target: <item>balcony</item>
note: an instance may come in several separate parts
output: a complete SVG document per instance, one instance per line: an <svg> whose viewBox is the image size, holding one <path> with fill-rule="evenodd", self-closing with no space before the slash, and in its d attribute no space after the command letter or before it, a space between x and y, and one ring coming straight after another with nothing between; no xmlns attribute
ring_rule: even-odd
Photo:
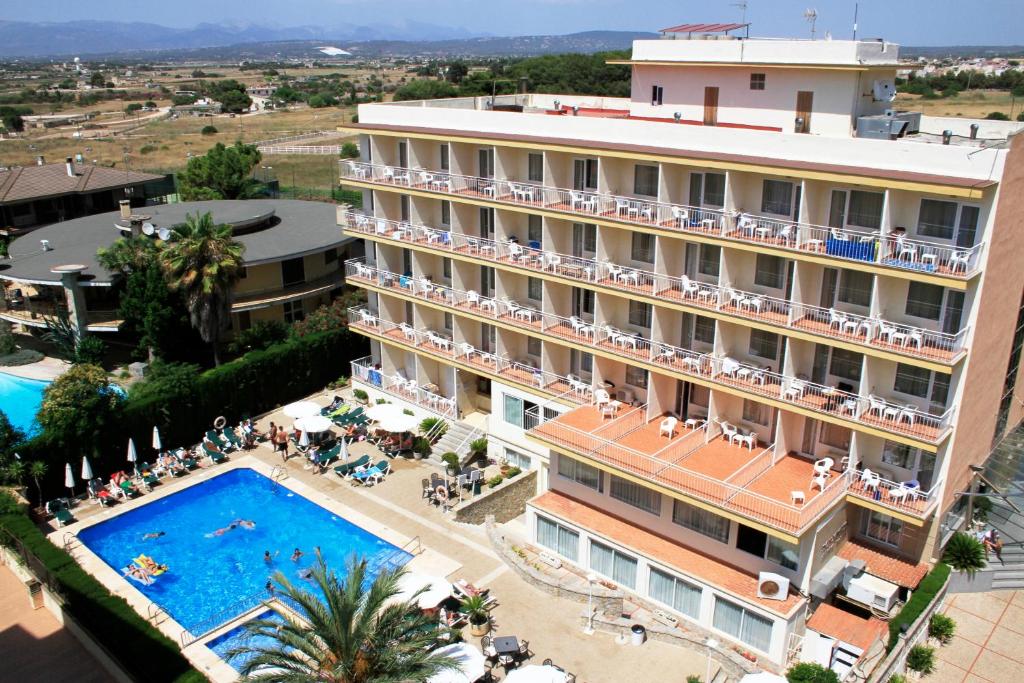
<svg viewBox="0 0 1024 683"><path fill-rule="evenodd" d="M337 271L327 275L307 281L286 286L282 285L269 287L254 291L246 291L233 296L231 310L235 313L260 309L282 304L286 302L310 297L329 292L342 284L341 272Z"/></svg>
<svg viewBox="0 0 1024 683"><path fill-rule="evenodd" d="M965 249L928 241L907 239L903 235L835 228L747 213L737 214L720 210L584 191L573 190L505 179L485 178L360 162L340 161L340 178L391 187L401 187L442 195L475 198L497 203L531 207L564 213L572 217L606 219L626 224L720 239L728 244L755 243L781 251L848 262L868 263L901 271L911 271L962 280L974 276L981 268L981 244Z"/></svg>
<svg viewBox="0 0 1024 683"><path fill-rule="evenodd" d="M45 328L48 320L68 313L67 307L50 301L27 301L23 304L14 304L10 301L0 299L0 318L9 322L30 327ZM94 332L117 332L122 322L117 310L88 310L86 314L87 330Z"/></svg>
<svg viewBox="0 0 1024 683"><path fill-rule="evenodd" d="M660 301L668 300L685 306L700 314L713 311L786 329L812 333L818 336L911 357L944 363L953 363L964 354L968 328L952 334L891 322L876 316L862 316L767 296L726 286L720 286L618 265L605 261L586 259L509 242L502 242L400 221L369 217L356 211L339 214L346 231L406 243L420 244L435 250L468 256L474 259L524 268L584 285L601 285Z"/></svg>
<svg viewBox="0 0 1024 683"><path fill-rule="evenodd" d="M399 399L410 402L424 409L450 419L454 419L458 417L455 398L447 397L418 386L416 382L397 375L389 375L374 368L371 357L366 357L351 361L351 376L384 392Z"/></svg>
<svg viewBox="0 0 1024 683"><path fill-rule="evenodd" d="M930 491L923 491L917 486L905 482L897 483L872 474L869 469L856 473L851 481L848 497L853 503L868 507L880 506L891 512L902 513L916 519L926 519L935 509L938 502L940 485L935 482Z"/></svg>
<svg viewBox="0 0 1024 683"><path fill-rule="evenodd" d="M649 421L646 406L619 409L622 414L608 421L595 406L587 405L546 420L540 408L527 411L528 436L566 450L584 459L637 477L691 500L710 505L714 509L776 529L796 538L837 502L847 490L852 477L852 472L831 472L822 490L810 485L815 472L813 461L777 452L775 445L750 447L731 443L724 438L718 423L705 424L697 429L677 428L671 439L660 432L661 416ZM803 491L804 501L794 500L793 491Z"/></svg>
<svg viewBox="0 0 1024 683"><path fill-rule="evenodd" d="M688 378L698 378L708 383L737 390L746 395L806 410L813 416L828 416L851 426L857 425L912 439L915 443L936 445L949 433L954 409L936 416L916 407L896 404L874 395L863 396L725 357L701 353L620 331L608 324L590 324L574 317L566 318L523 306L507 298L499 299L435 284L427 278L414 278L374 268L358 260L346 261L346 276L349 282L392 291L402 296L428 301L451 311L501 323L528 333L576 343L616 360L628 359L645 364L656 371L666 370Z"/></svg>
<svg viewBox="0 0 1024 683"><path fill-rule="evenodd" d="M354 307L349 310L349 326L353 329L387 340L395 344L447 361L455 361L487 374L500 381L510 381L542 392L566 404L579 405L589 402L592 396L592 388L577 379L542 370L524 363L477 349L465 342L456 343L443 333L417 330L405 323L396 323L382 319L366 310ZM388 386L382 377L381 385Z"/></svg>

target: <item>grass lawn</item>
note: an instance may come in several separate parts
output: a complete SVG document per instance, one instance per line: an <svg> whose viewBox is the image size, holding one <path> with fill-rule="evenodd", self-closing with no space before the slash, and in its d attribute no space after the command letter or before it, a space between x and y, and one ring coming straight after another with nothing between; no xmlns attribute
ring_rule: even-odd
<svg viewBox="0 0 1024 683"><path fill-rule="evenodd" d="M1014 118L1024 110L1024 98L1013 98L1008 90L972 90L963 92L954 97L935 99L925 99L920 96L903 93L898 95L895 104L898 108L924 112L928 116L976 118L984 118L989 112L1000 111Z"/></svg>

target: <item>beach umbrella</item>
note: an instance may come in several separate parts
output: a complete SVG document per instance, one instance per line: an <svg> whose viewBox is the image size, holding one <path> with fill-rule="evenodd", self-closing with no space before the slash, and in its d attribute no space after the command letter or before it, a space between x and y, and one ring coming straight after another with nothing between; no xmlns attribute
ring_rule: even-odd
<svg viewBox="0 0 1024 683"><path fill-rule="evenodd" d="M317 415L320 415L321 407L316 403L308 401L300 401L286 405L282 410L284 414L289 417L295 419Z"/></svg>
<svg viewBox="0 0 1024 683"><path fill-rule="evenodd" d="M129 438L128 446L127 451L127 460L133 464L134 467L137 462L137 453L135 445L132 438Z"/></svg>
<svg viewBox="0 0 1024 683"><path fill-rule="evenodd" d="M299 446L304 448L309 445L309 433L306 431L301 431L300 436L298 443Z"/></svg>
<svg viewBox="0 0 1024 683"><path fill-rule="evenodd" d="M401 601L410 600L418 591L423 590L416 598L416 602L421 609L434 609L443 601L452 596L452 584L445 579L416 572L408 572L401 577L398 582L399 591L394 598Z"/></svg>
<svg viewBox="0 0 1024 683"><path fill-rule="evenodd" d="M405 413L403 408L396 404L381 404L370 408L366 413L366 417L378 423L377 428L390 432L402 432L414 430L419 423L415 415L409 415Z"/></svg>
<svg viewBox="0 0 1024 683"><path fill-rule="evenodd" d="M343 439L341 439L340 442L341 447L340 452L340 458L342 463L347 463L349 458L349 454L347 449L348 443Z"/></svg>
<svg viewBox="0 0 1024 683"><path fill-rule="evenodd" d="M87 482L93 479L94 477L93 471L87 457L83 455L82 463L81 476L82 480Z"/></svg>
<svg viewBox="0 0 1024 683"><path fill-rule="evenodd" d="M295 427L303 432L318 433L325 432L331 429L333 425L332 420L320 415L315 415L297 419L295 423Z"/></svg>
<svg viewBox="0 0 1024 683"><path fill-rule="evenodd" d="M530 665L510 671L504 680L508 683L566 683L568 677L565 673L551 666L541 665Z"/></svg>
<svg viewBox="0 0 1024 683"><path fill-rule="evenodd" d="M463 642L450 645L435 650L431 656L452 658L457 664L458 668L441 671L428 679L426 683L472 683L483 677L486 673L485 658L481 651L468 643Z"/></svg>
<svg viewBox="0 0 1024 683"><path fill-rule="evenodd" d="M74 478L72 469L70 463L66 463L65 474L65 487L70 489L72 497L74 497Z"/></svg>
<svg viewBox="0 0 1024 683"><path fill-rule="evenodd" d="M161 438L158 427L154 426L153 430L152 443L152 448L159 452L162 448Z"/></svg>

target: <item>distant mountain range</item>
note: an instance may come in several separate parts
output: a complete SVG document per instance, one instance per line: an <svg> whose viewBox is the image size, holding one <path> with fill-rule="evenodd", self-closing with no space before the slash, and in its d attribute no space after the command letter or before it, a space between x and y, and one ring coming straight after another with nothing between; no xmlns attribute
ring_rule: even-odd
<svg viewBox="0 0 1024 683"><path fill-rule="evenodd" d="M363 56L426 54L480 56L507 55L532 55L563 52L589 52L628 48L635 38L653 37L657 34L617 31L595 31L557 36L496 37L475 35L464 29L414 22L343 27L303 26L280 28L251 24L232 25L204 23L188 29L172 28L149 23L104 21L48 22L0 21L0 57L44 58L84 56L89 58L143 56L148 59L263 59L297 57L312 58L323 57L315 48L325 45L333 45Z"/></svg>

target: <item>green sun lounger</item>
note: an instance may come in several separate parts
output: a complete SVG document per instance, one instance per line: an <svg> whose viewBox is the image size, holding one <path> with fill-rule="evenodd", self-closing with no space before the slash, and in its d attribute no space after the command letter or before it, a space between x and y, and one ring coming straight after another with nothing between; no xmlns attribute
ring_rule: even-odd
<svg viewBox="0 0 1024 683"><path fill-rule="evenodd" d="M53 515L54 519L58 522L58 526L62 527L75 521L63 498L48 502L46 506L48 512Z"/></svg>
<svg viewBox="0 0 1024 683"><path fill-rule="evenodd" d="M226 459L226 455L221 452L216 451L211 449L204 443L202 447L204 452L214 463L218 464L224 462Z"/></svg>
<svg viewBox="0 0 1024 683"><path fill-rule="evenodd" d="M206 434L206 438L222 450L233 447L232 445L226 441L214 430L208 430Z"/></svg>
<svg viewBox="0 0 1024 683"><path fill-rule="evenodd" d="M365 455L356 460L333 467L335 472L340 477L345 478L351 472L358 468L368 464L370 460L369 456Z"/></svg>
<svg viewBox="0 0 1024 683"><path fill-rule="evenodd" d="M233 428L225 427L222 432L232 446L239 450L243 449L245 445L244 440L237 434Z"/></svg>
<svg viewBox="0 0 1024 683"><path fill-rule="evenodd" d="M341 445L337 445L321 453L318 453L316 462L319 466L324 467L328 466L339 457L341 449Z"/></svg>

